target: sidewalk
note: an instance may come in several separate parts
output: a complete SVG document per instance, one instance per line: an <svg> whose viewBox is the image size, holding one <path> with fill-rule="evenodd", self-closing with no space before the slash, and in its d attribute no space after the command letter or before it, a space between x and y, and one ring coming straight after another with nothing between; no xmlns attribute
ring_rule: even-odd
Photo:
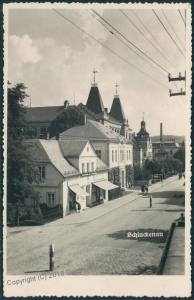
<svg viewBox="0 0 194 300"><path fill-rule="evenodd" d="M183 227L176 227L174 231L170 247L166 261L164 268L163 275L184 275L184 271L185 255L184 251L185 245L185 228Z"/></svg>
<svg viewBox="0 0 194 300"><path fill-rule="evenodd" d="M125 195L119 198L106 202L105 203L98 206L92 208L88 208L80 213L76 213L68 215L55 221L41 225L42 226L50 226L73 225L77 225L90 222L102 216L107 214L112 211L118 208L136 200L142 197L142 194L140 190L136 191L132 190L130 194ZM158 189L176 180L178 180L177 176L174 176L167 179L162 182L158 182L149 187L149 193ZM29 230L38 226L19 226L12 228L8 228L8 232L12 233L13 232L17 233L17 232ZM130 192L130 189L127 190Z"/></svg>
<svg viewBox="0 0 194 300"><path fill-rule="evenodd" d="M62 225L60 224L69 225L76 225L90 222L118 208L136 200L142 197L142 195L141 191L134 191L130 193L132 194L128 194L116 199L106 202L105 203L98 206L92 208L88 208L84 211L78 214L74 213L75 214L68 215L63 218L53 222L52 222L46 225L49 226ZM177 176L173 176L161 182L156 183L150 187L149 192L155 191L156 190L164 186L177 179ZM127 190L130 191L130 189Z"/></svg>

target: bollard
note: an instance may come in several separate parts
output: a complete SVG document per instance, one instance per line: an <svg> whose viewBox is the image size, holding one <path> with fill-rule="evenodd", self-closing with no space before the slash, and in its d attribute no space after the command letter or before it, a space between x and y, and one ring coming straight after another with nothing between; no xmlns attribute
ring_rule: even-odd
<svg viewBox="0 0 194 300"><path fill-rule="evenodd" d="M52 243L49 248L49 271L53 271L54 269L54 246Z"/></svg>
<svg viewBox="0 0 194 300"><path fill-rule="evenodd" d="M150 195L150 209L152 206L152 195Z"/></svg>

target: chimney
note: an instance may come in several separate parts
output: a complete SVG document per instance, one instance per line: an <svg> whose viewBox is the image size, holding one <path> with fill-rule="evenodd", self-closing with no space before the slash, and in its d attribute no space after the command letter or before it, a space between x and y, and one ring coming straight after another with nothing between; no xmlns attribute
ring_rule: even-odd
<svg viewBox="0 0 194 300"><path fill-rule="evenodd" d="M163 123L161 121L160 126L160 142L164 141L163 140Z"/></svg>

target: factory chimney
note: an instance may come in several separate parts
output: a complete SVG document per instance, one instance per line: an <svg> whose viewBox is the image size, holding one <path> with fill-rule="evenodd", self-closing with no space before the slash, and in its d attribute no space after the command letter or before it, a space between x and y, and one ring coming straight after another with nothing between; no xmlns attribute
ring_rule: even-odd
<svg viewBox="0 0 194 300"><path fill-rule="evenodd" d="M161 121L160 126L160 141L162 144L163 140L163 124Z"/></svg>

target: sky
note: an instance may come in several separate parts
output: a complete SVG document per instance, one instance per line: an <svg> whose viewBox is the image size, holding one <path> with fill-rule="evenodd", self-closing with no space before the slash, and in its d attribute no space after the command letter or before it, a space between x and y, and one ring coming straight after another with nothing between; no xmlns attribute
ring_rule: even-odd
<svg viewBox="0 0 194 300"><path fill-rule="evenodd" d="M58 14L51 8L44 9L39 7L32 9L25 6L25 8L10 8L8 14L8 80L13 84L23 82L26 86L31 99L31 106L49 106L62 105L66 99L72 104L86 103L93 78L93 69L97 69L96 78L104 105L110 110L115 91L115 82L119 84L118 93L130 126L135 133L139 130L143 112L147 130L152 135L159 135L159 122L163 122L163 134L185 135L187 111L184 96L169 97L169 87L174 91L178 91L180 87L184 87L184 82L178 82L177 87L168 81L168 71L174 76L185 71L185 26L178 9L156 9L157 14L177 44L173 42L151 9L135 9L131 6L122 10L121 6L114 9L98 7L96 11L100 16L120 32L125 39L121 35L111 34L109 25L103 26L98 20L102 20L84 6L80 9L64 8L56 11L71 21L69 22ZM142 51L158 64L158 65L143 55ZM77 24L81 30L70 23ZM130 43L134 44L140 51L133 47ZM183 16L184 18L184 10L180 10ZM85 32L90 33L89 37ZM100 41L101 45L96 40Z"/></svg>

